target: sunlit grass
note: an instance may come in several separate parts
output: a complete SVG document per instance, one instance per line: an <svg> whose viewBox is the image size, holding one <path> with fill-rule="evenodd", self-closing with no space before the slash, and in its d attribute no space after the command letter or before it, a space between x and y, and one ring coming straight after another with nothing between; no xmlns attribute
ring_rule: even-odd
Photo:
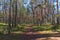
<svg viewBox="0 0 60 40"><path fill-rule="evenodd" d="M39 26L34 25L36 26L33 25L31 26L33 31L50 31L51 32L52 30L52 33L54 29L53 28L54 25L50 25L52 24L48 25L47 24L45 25L40 26L38 25ZM28 30L26 28L28 24L18 24L16 28L12 28L11 31L13 32L18 31L22 32L26 32ZM7 23L0 23L0 31L2 31L3 29L7 29L8 25ZM60 24L57 29L58 32L60 32ZM4 30L4 31L5 31L6 30Z"/></svg>

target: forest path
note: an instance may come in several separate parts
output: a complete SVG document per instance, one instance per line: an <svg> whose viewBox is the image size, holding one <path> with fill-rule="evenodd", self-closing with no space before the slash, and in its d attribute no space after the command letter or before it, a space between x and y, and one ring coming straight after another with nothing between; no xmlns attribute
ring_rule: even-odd
<svg viewBox="0 0 60 40"><path fill-rule="evenodd" d="M60 40L60 33L58 34L16 34L4 35L0 35L0 40Z"/></svg>
<svg viewBox="0 0 60 40"><path fill-rule="evenodd" d="M17 32L14 33L14 32L9 35L0 35L0 40L60 40L60 33L57 32L53 33L52 32L48 33L37 32L33 32L31 26L28 26L27 28L27 32L21 32L23 33Z"/></svg>

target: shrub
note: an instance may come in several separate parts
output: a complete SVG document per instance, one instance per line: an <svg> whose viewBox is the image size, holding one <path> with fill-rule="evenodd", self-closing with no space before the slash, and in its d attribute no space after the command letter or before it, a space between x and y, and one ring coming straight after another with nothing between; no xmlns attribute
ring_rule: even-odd
<svg viewBox="0 0 60 40"><path fill-rule="evenodd" d="M41 31L52 30L52 27L54 26L50 25L44 25L42 26L33 26L33 30L37 31Z"/></svg>

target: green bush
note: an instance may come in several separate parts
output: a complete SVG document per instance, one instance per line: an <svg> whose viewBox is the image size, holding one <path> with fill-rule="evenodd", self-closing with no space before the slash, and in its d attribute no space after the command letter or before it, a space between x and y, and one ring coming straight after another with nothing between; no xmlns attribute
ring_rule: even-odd
<svg viewBox="0 0 60 40"><path fill-rule="evenodd" d="M7 29L8 25L6 25L0 24L0 33L5 34L7 33Z"/></svg>
<svg viewBox="0 0 60 40"><path fill-rule="evenodd" d="M20 28L19 26L19 31L25 32L26 31L25 27L21 26Z"/></svg>
<svg viewBox="0 0 60 40"><path fill-rule="evenodd" d="M26 24L22 24L17 27L18 31L20 31L25 32L26 30Z"/></svg>
<svg viewBox="0 0 60 40"><path fill-rule="evenodd" d="M42 26L33 26L33 30L37 31L41 31L52 30L52 27L54 26L50 25L44 25Z"/></svg>

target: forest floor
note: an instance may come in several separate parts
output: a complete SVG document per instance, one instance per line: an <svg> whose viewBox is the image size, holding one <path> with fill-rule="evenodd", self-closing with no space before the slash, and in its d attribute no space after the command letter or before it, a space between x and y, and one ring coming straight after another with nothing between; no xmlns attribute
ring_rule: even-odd
<svg viewBox="0 0 60 40"><path fill-rule="evenodd" d="M0 34L0 40L60 40L60 33L48 34L22 34L12 33L8 35L6 35Z"/></svg>
<svg viewBox="0 0 60 40"><path fill-rule="evenodd" d="M60 40L60 33L56 32L44 32L46 31L40 32L42 31L36 32L32 32L31 30L31 27L27 27L30 28L30 29L26 29L29 31L27 32L17 32L19 31L15 32L11 32L13 33L7 35L6 33L6 35L2 34L0 34L0 40Z"/></svg>

